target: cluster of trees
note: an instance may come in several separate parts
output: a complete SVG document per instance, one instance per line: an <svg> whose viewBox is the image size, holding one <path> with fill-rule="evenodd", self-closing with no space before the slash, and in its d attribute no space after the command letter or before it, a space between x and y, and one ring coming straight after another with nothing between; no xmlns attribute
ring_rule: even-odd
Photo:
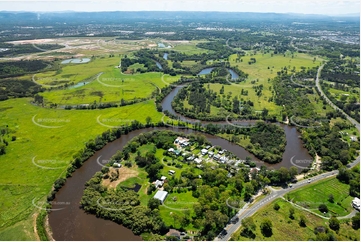
<svg viewBox="0 0 361 242"><path fill-rule="evenodd" d="M247 149L252 151L258 158L266 162L271 163L277 163L282 161L283 152L284 152L286 144L286 137L285 133L283 129L277 125L269 123L261 122L257 122L255 126L250 129L250 135L249 135L251 143Z"/></svg>
<svg viewBox="0 0 361 242"><path fill-rule="evenodd" d="M339 173L337 176L338 180L342 182L350 185L349 190L349 192L350 196L355 197L360 197L360 178L359 174L360 172L358 167L355 167L350 170L345 167L340 167L339 169Z"/></svg>
<svg viewBox="0 0 361 242"><path fill-rule="evenodd" d="M43 88L39 85L31 81L25 80L18 80L11 79L7 80L0 80L0 101L6 100L10 98L32 97L38 93L44 91L44 88Z"/></svg>
<svg viewBox="0 0 361 242"><path fill-rule="evenodd" d="M101 185L102 178L104 174L101 172L97 172L85 185L86 187L80 202L81 206L86 212L95 214L99 217L111 220L124 226L132 230L134 234L138 235L145 232L164 234L169 230L162 220L158 209L153 209L140 205L139 195L132 190L120 188L114 189L108 189Z"/></svg>
<svg viewBox="0 0 361 242"><path fill-rule="evenodd" d="M7 77L16 76L31 72L35 72L43 69L48 66L49 63L47 63L41 60L22 60L20 61L16 61L0 62L0 77Z"/></svg>
<svg viewBox="0 0 361 242"><path fill-rule="evenodd" d="M0 128L0 155L2 155L6 154L6 148L9 144L9 140L14 141L16 140L16 136L11 136L10 138L10 134L13 132L9 129L8 125L6 125L1 127Z"/></svg>
<svg viewBox="0 0 361 242"><path fill-rule="evenodd" d="M350 147L347 142L342 141L340 131L344 129L350 128L350 124L343 122L336 122L331 128L329 124L323 123L322 127L317 128L313 129L305 129L301 134L301 138L303 141L304 145L313 156L316 153L322 157L322 169L327 170L334 170L344 166L348 164L356 155L359 148L359 141L351 142Z"/></svg>
<svg viewBox="0 0 361 242"><path fill-rule="evenodd" d="M320 82L322 89L325 94L330 100L333 103L341 109L347 114L359 122L360 122L360 105L357 101L357 97L353 96L349 98L348 97L343 95L340 100L339 100L329 92L329 85L326 84L326 83Z"/></svg>

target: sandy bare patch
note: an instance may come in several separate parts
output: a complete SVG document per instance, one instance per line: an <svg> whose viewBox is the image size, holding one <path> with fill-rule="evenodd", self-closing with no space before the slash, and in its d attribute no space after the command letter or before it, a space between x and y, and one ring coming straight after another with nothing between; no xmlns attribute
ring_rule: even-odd
<svg viewBox="0 0 361 242"><path fill-rule="evenodd" d="M56 42L56 40L54 39L34 39L30 40L26 40L12 41L6 43L19 44L40 44L52 42Z"/></svg>
<svg viewBox="0 0 361 242"><path fill-rule="evenodd" d="M139 172L135 170L123 166L123 167L117 169L119 172L119 176L117 180L112 182L111 183L110 179L103 179L102 184L103 185L109 188L116 188L118 184L128 179L128 178L137 177L137 176ZM109 170L108 174L110 175L112 172L116 172L116 169L111 167Z"/></svg>

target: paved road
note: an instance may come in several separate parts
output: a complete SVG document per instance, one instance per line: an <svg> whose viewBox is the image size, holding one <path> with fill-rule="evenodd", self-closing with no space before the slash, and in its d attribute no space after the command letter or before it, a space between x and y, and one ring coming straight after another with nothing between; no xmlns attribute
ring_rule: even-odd
<svg viewBox="0 0 361 242"><path fill-rule="evenodd" d="M221 238L219 234L215 239L215 241L228 241L234 232L235 232L240 228L241 224L241 220L248 217L253 215L256 212L262 207L268 204L278 198L283 197L287 193L296 189L318 181L330 177L335 176L339 173L337 170L321 174L314 177L310 180L303 180L298 182L294 184L292 188L288 188L277 190L271 188L271 193L264 198L255 203L250 208L248 203L231 219L238 218L238 222L234 224L229 224L223 229L227 231L227 234ZM319 81L319 77L322 69L324 65L319 67L316 80L316 85L318 89L321 94L329 104L331 106L335 109L343 113L350 122L355 125L360 133L360 124L356 121L350 117L343 111L331 102L323 92L320 86ZM352 168L360 162L360 156L358 156L353 162L348 165L349 168Z"/></svg>
<svg viewBox="0 0 361 242"><path fill-rule="evenodd" d="M324 93L320 85L319 80L320 75L321 71L324 66L325 65L323 65L319 67L316 79L316 86L319 91L320 95L325 99L328 104L336 110L337 110L344 114L349 121L353 124L355 125L359 132L360 132L360 124L355 120L348 115L341 109L331 102L328 98Z"/></svg>

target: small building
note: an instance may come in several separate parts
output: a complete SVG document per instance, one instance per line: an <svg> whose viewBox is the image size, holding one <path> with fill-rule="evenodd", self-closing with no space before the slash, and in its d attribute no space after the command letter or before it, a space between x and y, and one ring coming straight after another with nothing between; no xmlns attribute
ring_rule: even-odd
<svg viewBox="0 0 361 242"><path fill-rule="evenodd" d="M113 167L116 168L120 168L121 166L121 164L116 162L114 164L113 162Z"/></svg>
<svg viewBox="0 0 361 242"><path fill-rule="evenodd" d="M168 178L166 176L162 176L161 179L163 181L164 181Z"/></svg>
<svg viewBox="0 0 361 242"><path fill-rule="evenodd" d="M358 198L354 198L352 202L352 205L355 209L360 210L360 199Z"/></svg>
<svg viewBox="0 0 361 242"><path fill-rule="evenodd" d="M187 161L193 161L195 158L193 155L189 157L188 156Z"/></svg>
<svg viewBox="0 0 361 242"><path fill-rule="evenodd" d="M202 155L204 155L208 153L208 150L206 149L202 149L201 151Z"/></svg>
<svg viewBox="0 0 361 242"><path fill-rule="evenodd" d="M160 180L156 180L154 184L156 188L161 188L163 186L164 182L165 181Z"/></svg>
<svg viewBox="0 0 361 242"><path fill-rule="evenodd" d="M175 171L173 170L169 170L169 172L167 172L171 175L174 175L175 173Z"/></svg>
<svg viewBox="0 0 361 242"><path fill-rule="evenodd" d="M355 142L356 140L357 142L357 137L355 136L350 136L351 141Z"/></svg>
<svg viewBox="0 0 361 242"><path fill-rule="evenodd" d="M207 148L207 150L211 148L212 147L208 145L208 146L205 147L206 150Z"/></svg>
<svg viewBox="0 0 361 242"><path fill-rule="evenodd" d="M178 156L182 153L181 152L180 150L174 150L174 152L173 153Z"/></svg>
<svg viewBox="0 0 361 242"><path fill-rule="evenodd" d="M154 198L160 200L161 204L163 204L168 194L168 192L166 191L162 191L158 190L154 196Z"/></svg>
<svg viewBox="0 0 361 242"><path fill-rule="evenodd" d="M167 152L172 152L173 154L174 150L175 149L171 148L167 150L169 151Z"/></svg>
<svg viewBox="0 0 361 242"><path fill-rule="evenodd" d="M220 155L219 154L215 154L217 155L214 155L213 159L217 161L220 159Z"/></svg>
<svg viewBox="0 0 361 242"><path fill-rule="evenodd" d="M199 158L195 158L194 161L195 163L199 164L203 161Z"/></svg>
<svg viewBox="0 0 361 242"><path fill-rule="evenodd" d="M215 154L211 151L209 151L208 154L208 155L210 158Z"/></svg>
<svg viewBox="0 0 361 242"><path fill-rule="evenodd" d="M224 163L228 162L228 158L226 156L222 156L221 158L220 156L220 162L224 164Z"/></svg>
<svg viewBox="0 0 361 242"><path fill-rule="evenodd" d="M224 151L222 150L218 152L218 154L223 155L224 153Z"/></svg>

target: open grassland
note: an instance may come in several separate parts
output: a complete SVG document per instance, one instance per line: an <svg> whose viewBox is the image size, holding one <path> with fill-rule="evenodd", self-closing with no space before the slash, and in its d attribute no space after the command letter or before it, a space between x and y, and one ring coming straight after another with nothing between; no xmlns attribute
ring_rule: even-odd
<svg viewBox="0 0 361 242"><path fill-rule="evenodd" d="M339 216L344 216L350 213L353 209L351 203L353 198L349 194L349 185L341 183L335 178L331 178L329 179L323 180L314 184L311 184L304 188L298 189L297 191L289 193L289 197L293 202L319 214L323 214L317 209L320 204L324 204L329 208L329 213L327 213L323 216L328 216L332 215ZM331 193L334 198L334 202L329 202L329 196Z"/></svg>
<svg viewBox="0 0 361 242"><path fill-rule="evenodd" d="M173 47L169 50L173 50L176 51L190 55L195 54L200 54L209 52L210 51L196 46L199 43L204 42L206 41L167 41L164 43L168 43Z"/></svg>
<svg viewBox="0 0 361 242"><path fill-rule="evenodd" d="M256 212L252 217L256 225L256 228L254 232L255 236L253 240L258 241L304 241L317 238L314 232L314 227L321 226L328 228L328 220L324 219L312 214L294 207L295 210L294 219L289 218L289 209L293 206L289 203L281 199L278 199ZM359 230L354 230L348 222L341 222L339 233L333 232L337 240L355 240L359 241L360 236L359 234ZM260 225L265 218L271 219L272 225L272 234L269 238L261 234ZM252 239L239 235L243 229L242 226L233 236L233 240L248 241ZM304 215L306 219L306 227L302 227L299 225L300 215ZM280 208L277 212L273 207L275 203L279 204Z"/></svg>
<svg viewBox="0 0 361 242"><path fill-rule="evenodd" d="M14 132L10 135L17 136L16 141L10 142L5 155L0 155L0 163L2 167L0 174L0 240L21 240L25 237L29 239L35 239L27 234L32 226L32 214L37 211L33 204L45 198L49 192L53 183L66 169L74 154L83 148L85 142L95 137L111 127L129 123L135 119L145 123L147 116L151 117L153 122L159 121L163 115L157 112L153 100L119 108L112 108L101 110L57 110L40 108L29 104L29 99L23 99L8 100L0 103L0 126L7 125ZM15 228L19 229L16 234L11 233ZM57 128L46 128L46 126L60 126ZM40 128L37 124L45 126Z"/></svg>
<svg viewBox="0 0 361 242"><path fill-rule="evenodd" d="M58 80L67 80L63 78L68 78L69 82L73 82L79 85L69 87L65 89L44 92L43 95L47 103L66 104L70 105L81 104L90 104L94 102L98 103L107 102L115 102L120 103L121 99L125 100L129 100L141 98L150 98L153 92L158 92L160 88L178 80L178 76L173 77L156 72L130 75L121 73L119 69L114 67L119 64L119 58L105 58L97 59L87 64L74 64L64 67L61 74L52 73L48 73L36 75L36 79L42 80L44 85L49 85L49 81ZM92 81L88 83L86 80L93 77ZM104 73L97 77L96 74Z"/></svg>
<svg viewBox="0 0 361 242"><path fill-rule="evenodd" d="M278 115L282 109L274 104L273 102L268 102L268 99L272 97L272 83L267 80L277 77L277 72L286 67L289 71L294 68L296 72L301 70L301 66L308 68L319 66L323 59L316 58L315 62L313 61L314 57L306 54L296 53L292 59L291 53L287 53L285 56L281 55L275 55L271 56L271 53L262 54L262 53L253 54L249 53L247 55L241 58L243 62L236 62L237 55L231 55L229 59L231 66L236 66L249 75L247 80L236 85L234 84L229 87L225 86L225 95L230 91L232 92L232 96L239 96L242 89L249 92L247 96L240 96L245 100L251 100L254 104L254 110L261 110L265 108L269 109L270 114ZM255 90L251 87L262 85L263 85L262 97L257 97ZM213 84L211 88L216 90L220 89L219 85ZM252 57L256 59L256 63L250 64L248 63ZM255 80L254 84L250 83Z"/></svg>

